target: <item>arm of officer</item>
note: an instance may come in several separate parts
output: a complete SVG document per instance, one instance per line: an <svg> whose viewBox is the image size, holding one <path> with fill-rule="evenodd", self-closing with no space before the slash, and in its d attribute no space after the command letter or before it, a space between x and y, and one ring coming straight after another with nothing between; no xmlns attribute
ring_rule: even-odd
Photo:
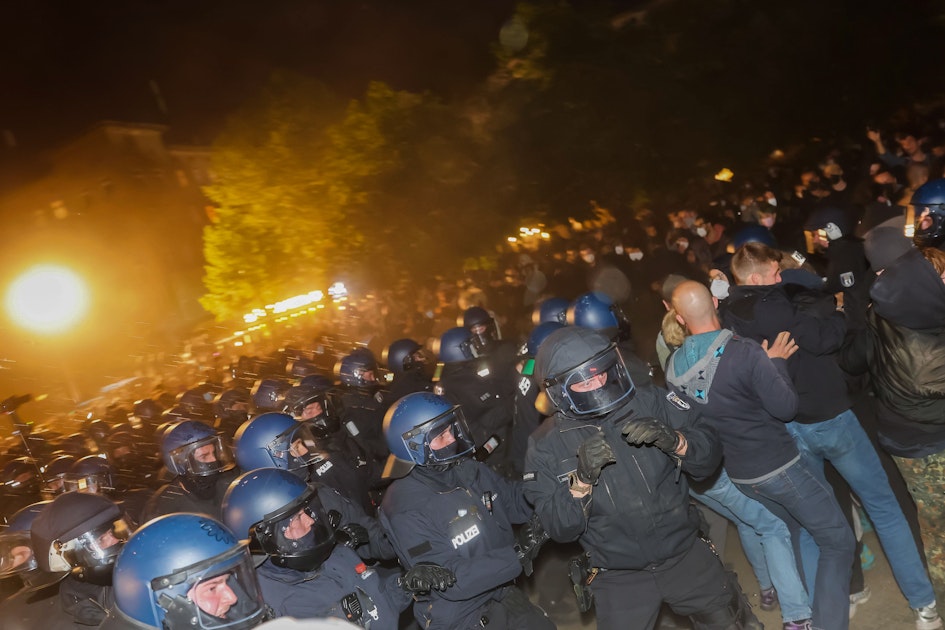
<svg viewBox="0 0 945 630"><path fill-rule="evenodd" d="M341 524L355 523L367 530L369 542L356 548L358 555L364 559L386 560L395 558L397 554L377 518L367 515L361 507L334 489L326 486L320 486L318 493L319 498L326 510L335 510L341 514Z"/></svg>
<svg viewBox="0 0 945 630"><path fill-rule="evenodd" d="M456 577L456 583L445 590L436 592L436 596L452 601L466 600L491 590L516 578L522 572L522 565L512 545L497 548L465 559L455 547L457 543L444 532L435 530L435 525L427 514L416 511L405 511L388 516L388 522L400 547L408 556L400 561L410 568L420 562L429 562L450 569ZM463 544L472 544L472 540Z"/></svg>
<svg viewBox="0 0 945 630"><path fill-rule="evenodd" d="M694 406L676 393L655 386L637 390L638 415L648 415L661 419L674 429L681 437L676 453L680 460L682 470L695 479L702 479L711 476L721 464L722 452L721 444L715 430L705 422L700 413Z"/></svg>
<svg viewBox="0 0 945 630"><path fill-rule="evenodd" d="M592 498L592 486L578 482L574 473L577 466L577 453L555 454L553 440L541 437L553 419L548 419L529 439L523 483L525 497L534 507L542 524L552 539L562 543L576 541L586 530ZM568 472L569 465L562 466L561 461L574 461L574 470Z"/></svg>

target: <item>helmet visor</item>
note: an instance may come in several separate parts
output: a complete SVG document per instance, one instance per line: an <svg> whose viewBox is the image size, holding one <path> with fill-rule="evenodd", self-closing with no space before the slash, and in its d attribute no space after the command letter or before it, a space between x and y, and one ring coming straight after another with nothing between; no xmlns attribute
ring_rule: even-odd
<svg viewBox="0 0 945 630"><path fill-rule="evenodd" d="M610 411L634 392L634 385L619 351L614 343L583 363L555 377L545 380L546 393L560 410L570 415L599 415Z"/></svg>
<svg viewBox="0 0 945 630"><path fill-rule="evenodd" d="M266 447L275 462L284 463L287 470L292 470L305 467L306 465L322 458L324 449L314 435L309 424L300 422L293 426L288 428L273 439Z"/></svg>
<svg viewBox="0 0 945 630"><path fill-rule="evenodd" d="M151 581L153 604L163 610L163 615L156 616L171 622L169 627L175 627L173 620L181 619L180 615L184 614L191 627L204 629L217 628L250 628L262 622L267 616L267 608L263 601L258 584L252 558L243 542L227 552L177 571L171 575L158 577Z"/></svg>
<svg viewBox="0 0 945 630"><path fill-rule="evenodd" d="M475 443L460 407L456 406L422 424L413 428L402 435L405 444L415 455L415 462L419 465L434 465L448 463L469 455L475 450Z"/></svg>
<svg viewBox="0 0 945 630"><path fill-rule="evenodd" d="M179 471L186 475L201 476L206 476L232 469L235 465L233 455L229 447L224 444L219 436L214 435L182 446L172 451L170 457Z"/></svg>
<svg viewBox="0 0 945 630"><path fill-rule="evenodd" d="M113 522L100 525L65 543L56 543L50 551L50 568L57 571L66 571L72 567L95 568L111 566L115 561L130 534L130 528L128 523L123 517Z"/></svg>
<svg viewBox="0 0 945 630"><path fill-rule="evenodd" d="M96 473L80 476L67 475L63 480L64 492L79 492L91 494L104 494L114 489L110 474L104 473Z"/></svg>
<svg viewBox="0 0 945 630"><path fill-rule="evenodd" d="M23 573L38 568L32 550L29 531L16 531L0 534L0 578L8 577L15 574Z"/></svg>
<svg viewBox="0 0 945 630"><path fill-rule="evenodd" d="M275 565L302 571L309 571L318 568L329 556L335 545L334 531L316 492L312 489L297 500L291 503L276 513L267 515L263 521L254 527L252 532L263 550L272 557Z"/></svg>

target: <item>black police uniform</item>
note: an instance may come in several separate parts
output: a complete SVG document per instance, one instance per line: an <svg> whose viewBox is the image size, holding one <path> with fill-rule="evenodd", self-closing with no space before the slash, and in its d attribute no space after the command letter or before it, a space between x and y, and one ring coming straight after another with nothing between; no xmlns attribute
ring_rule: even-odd
<svg viewBox="0 0 945 630"><path fill-rule="evenodd" d="M141 514L141 522L144 523L156 517L172 513L187 512L207 514L222 521L222 499L229 485L241 472L235 467L234 469L205 477L195 479L184 476L179 476L155 492L145 506Z"/></svg>
<svg viewBox="0 0 945 630"><path fill-rule="evenodd" d="M677 613L692 617L698 628L728 628L734 623L734 593L729 589L722 564L699 535L699 517L690 504L686 479L678 469L700 479L712 474L719 466L722 450L717 436L684 401L663 389L654 386L637 389L634 396L601 418L580 421L557 414L549 419L532 435L526 460L524 490L550 536L558 542L579 541L596 572L590 587L594 597L599 629L653 628L663 600ZM627 444L620 431L629 419L655 417L684 434L688 442L687 455L677 460L652 446L637 447ZM603 468L597 485L584 498L574 498L568 485L578 466L577 452L584 440L598 433L603 434L617 461Z"/></svg>
<svg viewBox="0 0 945 630"><path fill-rule="evenodd" d="M512 523L525 523L533 513L521 491L521 483L505 479L482 463L468 459L442 470L419 466L390 486L381 505L380 520L391 539L403 566L408 569L424 561L450 569L456 575L456 583L442 592L435 591L427 596L418 596L414 605L414 615L418 623L427 630L480 628L485 627L531 629L555 628L552 622L511 583L523 570L514 546Z"/></svg>
<svg viewBox="0 0 945 630"><path fill-rule="evenodd" d="M372 459L380 463L384 462L389 454L383 432L383 420L386 409L384 394L379 389L372 395L349 387L341 394L342 410L342 420L343 426L351 436Z"/></svg>

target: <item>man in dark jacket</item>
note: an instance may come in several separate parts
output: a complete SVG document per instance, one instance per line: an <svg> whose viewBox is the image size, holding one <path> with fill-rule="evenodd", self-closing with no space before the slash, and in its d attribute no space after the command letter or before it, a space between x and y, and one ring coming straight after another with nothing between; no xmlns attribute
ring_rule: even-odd
<svg viewBox="0 0 945 630"><path fill-rule="evenodd" d="M673 307L691 333L670 360L667 369L667 382L702 411L718 432L723 445L726 471L739 489L761 502L787 523L795 537L803 526L809 531L819 550L816 584L809 586L813 594L812 619L791 620L783 628L848 628L850 564L853 555L854 539L833 494L802 456L783 423L795 416L797 396L786 372L786 360L798 349L787 333L780 333L770 348L737 336L720 326L715 308L716 304L708 289L701 284L687 281L674 290Z"/></svg>
<svg viewBox="0 0 945 630"><path fill-rule="evenodd" d="M689 502L687 481L679 475L680 470L699 478L710 476L719 466L721 451L717 436L682 399L655 386L636 389L616 345L599 332L579 327L568 327L552 333L539 348L535 368L542 390L557 410L530 438L525 468L525 493L552 539L561 542L579 541L587 554L592 578L589 585L594 598L599 629L653 628L663 602L667 602L676 613L691 617L698 628L735 628L734 595L719 561L699 535L698 518Z"/></svg>
<svg viewBox="0 0 945 630"><path fill-rule="evenodd" d="M877 532L899 585L916 615L928 617L929 625L921 625L920 630L942 627L935 609L935 593L905 516L891 488L876 451L852 410L845 379L836 357L844 339L846 327L843 315L835 309L832 295L813 296L804 310L794 305L780 281L780 253L761 244L749 243L738 250L732 258L732 270L739 285L731 293L722 312L722 322L737 334L759 341L774 340L783 331L788 331L796 341L798 350L786 363L798 395L798 408L794 421L787 424L788 431L795 439L802 454L822 479L824 460L830 462L860 499Z"/></svg>
<svg viewBox="0 0 945 630"><path fill-rule="evenodd" d="M869 329L858 333L846 347L842 357L843 366L856 373L869 371L877 401L877 415L880 443L893 456L918 506L922 537L931 576L939 592L945 591L945 569L939 560L945 553L945 506L941 500L945 466L945 341L945 257L934 249L928 250L912 249L889 263L872 261L876 266L885 268L871 287L872 308L868 315Z"/></svg>

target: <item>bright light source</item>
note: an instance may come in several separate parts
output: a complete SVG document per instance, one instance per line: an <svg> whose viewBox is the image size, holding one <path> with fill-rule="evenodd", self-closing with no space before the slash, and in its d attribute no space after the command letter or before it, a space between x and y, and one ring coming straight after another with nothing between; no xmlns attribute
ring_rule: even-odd
<svg viewBox="0 0 945 630"><path fill-rule="evenodd" d="M6 307L9 314L16 323L31 330L42 333L58 333L66 330L79 321L86 313L88 306L88 294L84 282L73 272L65 268L52 265L41 265L31 269L15 280L8 290L6 297Z"/></svg>
<svg viewBox="0 0 945 630"><path fill-rule="evenodd" d="M728 168L722 168L713 178L718 181L731 182L735 174Z"/></svg>
<svg viewBox="0 0 945 630"><path fill-rule="evenodd" d="M546 240L549 239L550 239L550 233L546 232L541 232L540 234L541 238Z"/></svg>
<svg viewBox="0 0 945 630"><path fill-rule="evenodd" d="M519 240L515 237L508 237L507 239L509 243L515 243Z"/></svg>

